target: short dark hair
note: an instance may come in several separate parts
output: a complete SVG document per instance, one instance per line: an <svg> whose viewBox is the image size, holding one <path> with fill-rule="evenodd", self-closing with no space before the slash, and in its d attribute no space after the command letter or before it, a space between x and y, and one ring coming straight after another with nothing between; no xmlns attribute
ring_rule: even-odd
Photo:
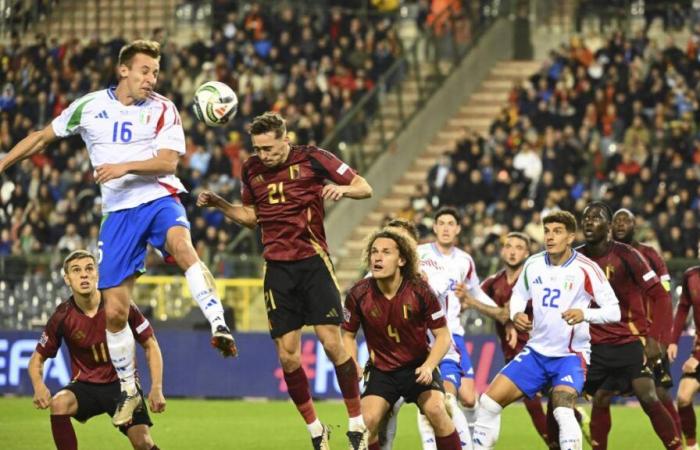
<svg viewBox="0 0 700 450"><path fill-rule="evenodd" d="M459 226L460 222L461 224L461 216L458 211L454 208L450 207L442 207L436 211L433 218L437 222L438 218L444 215L452 215Z"/></svg>
<svg viewBox="0 0 700 450"><path fill-rule="evenodd" d="M576 220L573 214L567 211L560 210L549 213L546 217L544 217L542 221L544 225L551 223L559 223L564 225L567 231L571 233L575 233L577 229L577 225Z"/></svg>
<svg viewBox="0 0 700 450"><path fill-rule="evenodd" d="M416 226L414 223L403 218L394 218L389 221L384 227L391 227L404 229L407 232L417 241L419 240L419 234Z"/></svg>
<svg viewBox="0 0 700 450"><path fill-rule="evenodd" d="M511 238L517 238L525 242L526 245L529 250L531 244L531 240L529 236L522 232L513 231L515 232L510 232L506 235L506 239Z"/></svg>
<svg viewBox="0 0 700 450"><path fill-rule="evenodd" d="M94 255L88 251L83 249L73 250L64 260L63 265L64 274L68 272L69 264L73 261L86 258L91 258L96 264L96 259Z"/></svg>
<svg viewBox="0 0 700 450"><path fill-rule="evenodd" d="M160 45L158 42L151 40L137 40L121 48L118 59L118 65L125 65L130 68L131 62L135 55L140 53L145 54L155 59L160 59Z"/></svg>
<svg viewBox="0 0 700 450"><path fill-rule="evenodd" d="M286 121L282 116L274 112L265 112L265 113L254 118L249 131L250 135L258 135L267 133L273 131L275 132L275 137L278 138L282 137L286 132Z"/></svg>
<svg viewBox="0 0 700 450"><path fill-rule="evenodd" d="M589 208L596 207L602 210L606 216L608 222L612 222L613 214L611 208L605 203L601 201L593 201L588 204L584 209L584 211Z"/></svg>

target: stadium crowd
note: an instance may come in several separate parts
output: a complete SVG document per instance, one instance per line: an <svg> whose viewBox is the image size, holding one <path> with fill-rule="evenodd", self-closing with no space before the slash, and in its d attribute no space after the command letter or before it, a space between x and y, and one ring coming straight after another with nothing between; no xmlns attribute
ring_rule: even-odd
<svg viewBox="0 0 700 450"><path fill-rule="evenodd" d="M188 149L178 175L190 191L206 185L232 199L238 195L241 163L246 157L247 126L253 117L267 110L282 112L298 142L319 143L335 126L337 121L363 93L372 88L381 74L395 61L401 50L392 16L378 14L361 17L339 9L310 13L286 7L273 14L266 13L255 2L245 9L220 11L210 40L195 36L187 46L178 46L157 29L153 36L164 48L157 91L172 99L179 108L187 134ZM0 200L0 255L23 255L55 249L65 252L82 247L96 249L99 222L101 217L99 191L94 184L87 154L79 137L60 142L56 149L34 157L10 171L2 181ZM74 100L87 93L114 84L116 55L126 42L121 35L105 42L93 37L87 43L76 36L62 39L37 35L33 43L23 43L16 37L6 46L0 46L0 155L10 149L33 129L45 126ZM238 113L233 124L225 129L213 129L195 121L189 109L196 86L214 78L232 86L239 96ZM195 209L192 198L184 200L192 223L193 239L206 260L217 250L228 250L239 228L225 222L221 213ZM235 251L255 253L257 249L238 247Z"/></svg>
<svg viewBox="0 0 700 450"><path fill-rule="evenodd" d="M575 38L551 53L539 72L513 87L507 103L485 137L466 129L454 148L448 148L429 173L427 185L400 214L414 221L425 237L431 230L431 212L440 206L457 206L464 214L461 240L464 247L481 265L480 273L491 273L498 260L497 241L509 231L524 231L533 238L535 247L540 248L543 242L541 219L548 211L559 208L579 213L592 198L601 198L613 208L626 207L637 214L644 241L657 242L665 258L678 257L697 258L700 214L700 136L698 132L700 79L699 34L694 32L684 52L670 40L662 47L640 33L631 37L617 31L598 47L590 50L582 40Z"/></svg>

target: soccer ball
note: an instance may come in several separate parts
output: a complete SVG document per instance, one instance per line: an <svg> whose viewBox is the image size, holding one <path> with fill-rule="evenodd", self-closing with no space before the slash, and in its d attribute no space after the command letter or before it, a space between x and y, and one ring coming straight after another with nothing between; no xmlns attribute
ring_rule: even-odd
<svg viewBox="0 0 700 450"><path fill-rule="evenodd" d="M199 86L195 92L193 104L193 111L197 119L210 126L220 126L229 122L236 114L238 107L238 100L234 91L226 84L216 81L210 81Z"/></svg>

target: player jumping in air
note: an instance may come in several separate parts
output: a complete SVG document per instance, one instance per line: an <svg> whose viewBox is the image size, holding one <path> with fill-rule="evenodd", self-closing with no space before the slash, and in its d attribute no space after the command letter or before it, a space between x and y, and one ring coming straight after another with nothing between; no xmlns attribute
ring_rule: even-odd
<svg viewBox="0 0 700 450"><path fill-rule="evenodd" d="M380 450L376 432L381 422L397 400L402 396L408 403L416 403L435 429L437 450L458 450L462 448L458 434L445 408L442 384L437 366L452 343L444 311L432 290L421 278L414 244L406 234L386 227L370 236L366 250L365 261L372 273L372 277L361 280L349 292L344 305L343 339L353 355L357 355L356 334L361 326L371 355L365 373L365 389L362 395L362 412L370 432L370 450ZM431 348L426 339L428 329L436 338Z"/></svg>
<svg viewBox="0 0 700 450"><path fill-rule="evenodd" d="M160 45L155 41L137 40L122 48L118 60L118 85L114 87L90 93L76 100L45 128L32 133L18 143L0 163L0 174L17 162L42 151L56 139L79 134L85 142L95 173L95 181L100 184L103 214L98 243L99 284L105 303L107 343L112 361L120 380L121 394L113 420L115 426L129 424L134 411L141 403L135 380L135 340L127 324L135 280L145 271L145 258L148 244L161 251L168 259L172 258L184 273L191 293L211 325L212 343L225 356L234 356L237 352L232 335L224 320L223 309L211 274L199 258L192 244L187 217L177 195L187 191L175 175L179 157L185 153L184 133L178 112L172 102L154 91L159 72Z"/></svg>
<svg viewBox="0 0 700 450"><path fill-rule="evenodd" d="M696 439L696 418L693 403L693 398L700 388L700 265L688 269L683 275L681 295L673 326L672 342L669 346L668 352L671 362L676 359L678 352L678 340L685 327L686 320L690 309L692 306L695 329L695 333L692 353L684 363L682 367L683 375L680 382L677 395L677 402L682 431L685 438L686 450L698 450L698 445Z"/></svg>
<svg viewBox="0 0 700 450"><path fill-rule="evenodd" d="M113 414L120 395L120 388L117 375L107 353L105 329L106 314L102 294L97 288L98 273L94 256L85 250L76 250L67 256L63 265L64 279L72 291L72 296L58 306L50 318L30 360L28 370L34 389L34 406L41 409L50 408L51 429L57 450L77 450L78 446L76 435L71 422L71 417L81 422L104 413ZM152 328L134 304L129 307L128 330L144 348L151 376L151 389L148 400L151 411L158 413L165 409L165 401L162 391L162 356ZM63 341L68 347L71 361L72 381L52 396L43 380L43 365L47 359L55 357ZM140 405L129 424L120 426L120 430L128 437L135 450L158 450L150 435L149 428L152 425L141 393L139 392Z"/></svg>
<svg viewBox="0 0 700 450"><path fill-rule="evenodd" d="M525 395L531 399L547 386L551 386L555 417L560 427L559 443L562 450L580 450L582 446L582 434L574 414L575 402L582 390L585 376L585 367L590 351L589 323L608 323L620 320L620 310L615 295L601 270L590 260L571 248L576 232L576 221L572 214L564 211L556 211L543 218L546 250L527 259L515 285L510 300L510 316L518 330L530 332L530 338L523 350L504 367L491 383L486 393L481 396L474 433L474 450L494 449L499 435L502 409ZM533 316L532 321L525 312L529 300L532 301ZM600 308L590 308L590 303L595 300Z"/></svg>
<svg viewBox="0 0 700 450"><path fill-rule="evenodd" d="M242 171L242 205L232 205L213 192L205 191L198 197L198 206L214 206L237 223L250 227L260 224L264 249L263 254L266 264L264 279L264 294L271 335L275 342L289 394L306 423L315 449L328 449L329 428L320 422L316 414L307 377L301 365L301 328L305 325L312 325L327 354L336 367L336 375L350 417L348 436L352 450L367 448L367 431L361 416L357 368L356 363L343 346L340 331L342 312L339 289L328 253L323 222L324 214L323 200L360 199L371 197L371 186L349 166L330 153L313 146L289 144L284 118L275 113L266 113L254 119L250 131L255 154L245 162Z"/></svg>

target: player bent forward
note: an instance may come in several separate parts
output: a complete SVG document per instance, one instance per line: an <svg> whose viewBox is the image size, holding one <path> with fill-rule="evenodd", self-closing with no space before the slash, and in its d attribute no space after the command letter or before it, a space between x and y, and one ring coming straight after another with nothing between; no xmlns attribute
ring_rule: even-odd
<svg viewBox="0 0 700 450"><path fill-rule="evenodd" d="M103 298L97 287L97 264L92 254L84 250L76 250L67 256L64 263L64 279L72 291L72 297L60 304L50 318L31 358L28 369L34 390L33 404L40 409L50 408L52 433L57 450L74 450L78 448L77 439L70 418L83 422L92 417L105 413L113 415L120 395L120 386L116 372L112 365L107 351L105 327L106 317ZM165 409L165 400L162 393L162 356L152 328L133 303L129 312L128 325L135 338L144 348L152 380L151 391L148 398L151 411L158 413ZM71 359L72 381L52 396L43 380L43 365L47 359L55 357L63 339L68 347ZM152 424L139 390L140 406L135 410L131 423L118 427L129 439L134 449L145 450L158 450L150 435L149 428Z"/></svg>
<svg viewBox="0 0 700 450"><path fill-rule="evenodd" d="M447 351L451 342L444 312L430 287L420 277L416 250L405 234L384 228L370 236L366 250L365 259L373 277L361 280L349 292L344 305L343 339L351 354L357 356L356 334L359 328L363 329L371 357L365 372L365 389L362 395L361 405L363 418L370 432L370 450L379 450L377 431L380 422L400 396L410 403L416 403L429 420L435 431L438 450L461 450L460 439L444 405L444 391L437 366ZM427 345L426 334L429 329L436 338L432 348Z"/></svg>
<svg viewBox="0 0 700 450"><path fill-rule="evenodd" d="M576 221L572 214L558 210L543 219L546 250L528 258L515 286L510 300L510 315L516 327L522 331L530 331L530 338L525 348L496 376L486 393L481 396L474 436L474 450L495 448L500 429L500 418L503 408L524 396L531 398L546 386L551 386L555 417L560 429L559 443L562 450L580 450L582 446L582 434L574 414L575 402L583 387L585 375L584 368L590 356L590 342L589 323L604 323L620 321L620 311L617 298L600 268L590 260L571 248L576 232ZM533 320L529 319L525 311L528 299L532 299ZM593 299L601 307L596 309L587 307Z"/></svg>

